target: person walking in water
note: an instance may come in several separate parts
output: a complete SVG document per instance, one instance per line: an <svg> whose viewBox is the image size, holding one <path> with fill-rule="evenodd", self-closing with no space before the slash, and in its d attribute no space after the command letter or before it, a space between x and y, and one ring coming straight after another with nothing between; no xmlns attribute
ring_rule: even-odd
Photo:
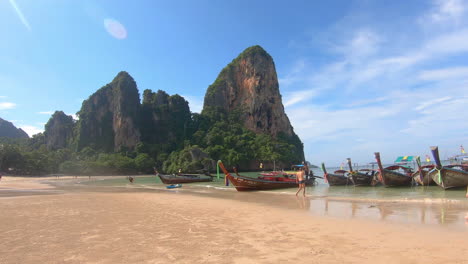
<svg viewBox="0 0 468 264"><path fill-rule="evenodd" d="M298 183L299 187L298 191L296 192L296 196L298 195L302 188L303 192L303 196L305 197L305 180L304 175L305 175L304 171L304 167L302 167L296 174L296 183Z"/></svg>

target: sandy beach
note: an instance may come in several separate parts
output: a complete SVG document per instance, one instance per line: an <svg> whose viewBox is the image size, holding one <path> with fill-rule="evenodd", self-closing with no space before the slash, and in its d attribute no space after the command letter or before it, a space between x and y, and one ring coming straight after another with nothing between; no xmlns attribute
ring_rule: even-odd
<svg viewBox="0 0 468 264"><path fill-rule="evenodd" d="M149 192L127 191L100 192L99 189L55 192L53 187L43 183L44 179L13 179L6 177L0 183L0 193L9 190L37 191L46 190L42 195L5 195L0 198L0 263L208 263L428 263L468 263L467 230L455 230L436 227L380 222L363 219L343 219L312 215L304 211L271 206L239 200L220 199L213 196L194 195L178 192ZM290 196L294 203L307 203L306 199Z"/></svg>

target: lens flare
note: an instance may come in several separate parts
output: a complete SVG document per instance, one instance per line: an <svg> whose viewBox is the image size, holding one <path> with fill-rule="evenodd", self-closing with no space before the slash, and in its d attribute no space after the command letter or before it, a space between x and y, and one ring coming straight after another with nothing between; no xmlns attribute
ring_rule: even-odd
<svg viewBox="0 0 468 264"><path fill-rule="evenodd" d="M113 19L105 19L104 22L104 26L107 32L113 37L119 39L125 39L127 36L127 32L124 26L119 22Z"/></svg>

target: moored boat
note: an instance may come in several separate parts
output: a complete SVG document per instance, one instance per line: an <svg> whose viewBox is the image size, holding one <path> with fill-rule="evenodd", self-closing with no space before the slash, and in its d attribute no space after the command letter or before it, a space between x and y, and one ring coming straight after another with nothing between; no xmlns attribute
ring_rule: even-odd
<svg viewBox="0 0 468 264"><path fill-rule="evenodd" d="M337 170L333 172L335 173L327 173L327 171L323 162L322 164L322 169L324 173L324 177L330 186L335 186L352 184L352 183L349 177L347 176L348 172L345 170Z"/></svg>
<svg viewBox="0 0 468 264"><path fill-rule="evenodd" d="M272 171L270 172L266 172L258 173L261 175L266 177L283 176L288 175L286 172L282 171Z"/></svg>
<svg viewBox="0 0 468 264"><path fill-rule="evenodd" d="M183 174L177 175L179 174L166 175L158 173L157 174L161 180L164 184L178 184L183 183L204 182L210 182L212 181L212 177L196 174Z"/></svg>
<svg viewBox="0 0 468 264"><path fill-rule="evenodd" d="M349 167L351 180L355 187L356 186L370 186L372 182L373 178L373 171L369 169L363 169L355 171L353 171L351 160L350 158L347 158L347 162Z"/></svg>
<svg viewBox="0 0 468 264"><path fill-rule="evenodd" d="M430 171L435 168L435 165L431 164L422 166L421 161L419 155L416 159L416 160L418 167L418 171L414 172L412 176L414 181L420 185L427 186L431 185L435 185L435 183L429 175L429 171Z"/></svg>
<svg viewBox="0 0 468 264"><path fill-rule="evenodd" d="M271 177L271 179L259 178L255 178L239 175L236 171L234 175L228 172L224 166L222 162L218 162L219 166L222 170L227 178L235 187L237 191L245 191L266 190L286 188L297 188L298 184L295 178L287 177ZM314 185L315 179L310 180L306 181L306 185Z"/></svg>
<svg viewBox="0 0 468 264"><path fill-rule="evenodd" d="M375 156L379 169L379 179L385 187L409 186L411 186L413 178L411 177L412 173L412 169L407 167L398 165L394 165L384 168L381 162L380 156L380 152L375 152Z"/></svg>
<svg viewBox="0 0 468 264"><path fill-rule="evenodd" d="M433 179L435 183L445 189L458 188L464 187L468 186L468 165L459 164L442 166L439 155L438 146L430 148L432 152L436 166L434 169L429 172L429 176Z"/></svg>

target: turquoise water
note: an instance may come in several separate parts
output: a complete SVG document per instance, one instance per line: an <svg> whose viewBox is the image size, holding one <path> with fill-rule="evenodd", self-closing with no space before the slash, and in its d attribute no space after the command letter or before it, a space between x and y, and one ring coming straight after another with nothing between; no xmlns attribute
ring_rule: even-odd
<svg viewBox="0 0 468 264"><path fill-rule="evenodd" d="M400 187L396 188L374 187L367 187L363 186L357 187L351 186L335 186L331 187L321 179L317 179L317 186L306 187L306 195L317 198L327 197L331 198L335 197L340 199L345 198L360 200L374 200L403 201L407 200L420 201L426 201L433 200L433 202L440 200L466 201L466 189L450 190L444 190L437 186L430 186ZM135 176L134 184L130 184L128 180L124 177L107 179L101 176L99 180L85 180L81 182L87 185L117 187L142 188L157 189L165 189L166 185L161 182L158 176ZM218 179L215 177L213 182L204 182L183 184L183 188L198 189L215 189L220 190L235 191L235 187L230 184L227 187L223 178ZM263 191L269 193L296 194L297 188L290 188L288 189L282 189ZM255 177L259 176L258 172L247 172L241 174L246 176ZM319 170L314 170L314 175L323 177L323 173Z"/></svg>

